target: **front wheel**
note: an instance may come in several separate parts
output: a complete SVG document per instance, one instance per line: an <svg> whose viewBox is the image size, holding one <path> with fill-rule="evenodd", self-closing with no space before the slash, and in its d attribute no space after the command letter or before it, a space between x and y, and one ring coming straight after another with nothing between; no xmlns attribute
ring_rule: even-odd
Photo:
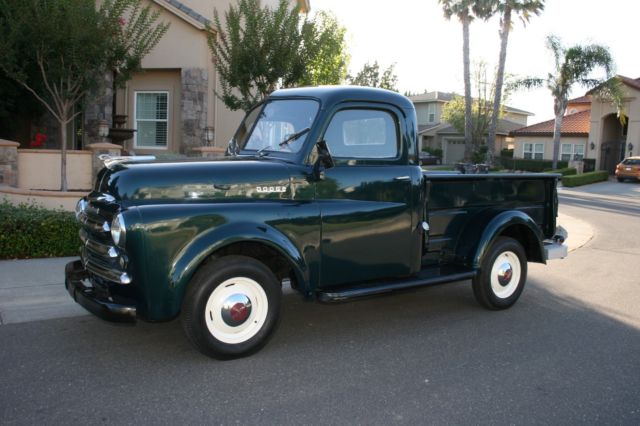
<svg viewBox="0 0 640 426"><path fill-rule="evenodd" d="M196 348L206 355L220 359L236 358L248 355L263 347L277 326L280 311L281 287L273 273L263 264L255 259L243 256L226 256L203 265L195 275L186 292L182 308L182 319L183 327L188 338Z"/></svg>
<svg viewBox="0 0 640 426"><path fill-rule="evenodd" d="M625 179L620 177L617 177L617 181L620 182L624 182Z"/></svg>
<svg viewBox="0 0 640 426"><path fill-rule="evenodd" d="M485 255L479 272L473 280L472 284L475 297L480 304L489 309L496 310L509 308L517 301L524 288L527 272L527 259L523 248L519 242L511 238L505 237L499 237L492 245Z"/></svg>

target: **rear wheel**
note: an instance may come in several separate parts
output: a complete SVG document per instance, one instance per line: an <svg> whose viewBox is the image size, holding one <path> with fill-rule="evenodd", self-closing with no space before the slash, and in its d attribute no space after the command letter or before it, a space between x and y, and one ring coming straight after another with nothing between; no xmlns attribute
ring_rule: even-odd
<svg viewBox="0 0 640 426"><path fill-rule="evenodd" d="M625 179L620 177L617 177L617 181L620 182L624 182Z"/></svg>
<svg viewBox="0 0 640 426"><path fill-rule="evenodd" d="M186 292L182 308L182 322L186 335L195 347L203 353L214 358L225 359L241 357L251 354L264 346L275 329L279 318L281 295L281 287L273 273L263 264L255 259L243 256L226 256L205 264L195 275Z"/></svg>
<svg viewBox="0 0 640 426"><path fill-rule="evenodd" d="M512 238L504 237L499 237L492 245L482 261L481 268L477 276L473 279L472 284L475 297L480 304L489 309L496 310L509 308L517 301L524 288L527 272L527 262L524 250L520 243Z"/></svg>

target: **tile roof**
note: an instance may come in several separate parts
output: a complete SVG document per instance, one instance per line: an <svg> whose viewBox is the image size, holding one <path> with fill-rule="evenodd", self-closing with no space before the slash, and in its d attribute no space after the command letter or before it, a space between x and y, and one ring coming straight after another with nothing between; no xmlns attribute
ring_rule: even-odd
<svg viewBox="0 0 640 426"><path fill-rule="evenodd" d="M620 75L617 76L622 80L622 82L625 84L635 89L640 90L640 78L633 79L631 78Z"/></svg>
<svg viewBox="0 0 640 426"><path fill-rule="evenodd" d="M434 91L428 92L423 94L411 96L408 98L414 103L428 102L437 101L442 101L446 102L451 101L456 94L455 93L445 92Z"/></svg>
<svg viewBox="0 0 640 426"><path fill-rule="evenodd" d="M211 24L210 20L205 17L192 9L181 2L177 0L164 0L169 4L173 6L192 18L204 25L208 25Z"/></svg>
<svg viewBox="0 0 640 426"><path fill-rule="evenodd" d="M561 130L561 136L588 136L590 129L590 110L586 110L580 112L568 115L563 118ZM510 132L510 136L553 136L555 120L553 119L529 126L516 129Z"/></svg>
<svg viewBox="0 0 640 426"><path fill-rule="evenodd" d="M448 102L452 100L455 96L460 96L453 92L447 92L433 91L418 95L410 96L409 95L409 99L414 103L418 103L437 102L435 101L444 102ZM534 115L533 113L520 109L505 105L504 109L507 112L526 115Z"/></svg>
<svg viewBox="0 0 640 426"><path fill-rule="evenodd" d="M460 132L448 123L444 122L434 125L426 125L428 126L420 125L418 127L418 134L421 135L427 133L442 135L446 135L455 134L459 136ZM499 135L508 135L512 131L521 127L521 124L504 119L499 119L497 125L496 133Z"/></svg>
<svg viewBox="0 0 640 426"><path fill-rule="evenodd" d="M568 100L568 104L591 104L591 97L587 95L585 95L583 96Z"/></svg>

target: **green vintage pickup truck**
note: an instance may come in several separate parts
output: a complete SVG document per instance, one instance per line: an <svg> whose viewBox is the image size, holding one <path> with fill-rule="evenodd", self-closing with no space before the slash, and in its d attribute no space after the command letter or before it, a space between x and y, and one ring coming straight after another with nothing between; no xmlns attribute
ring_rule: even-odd
<svg viewBox="0 0 640 426"><path fill-rule="evenodd" d="M228 156L222 160L174 162L141 162L135 157L107 158L91 193L79 201L76 215L81 224L81 259L66 266L66 286L73 299L100 318L115 322L164 321L180 316L188 339L204 354L220 359L249 355L264 345L278 324L283 285L289 285L307 298L324 302L343 301L416 287L470 279L477 302L492 310L511 307L523 292L528 263L566 257L565 234L556 224L558 201L556 192L557 174L501 174L473 175L424 172L419 163L415 108L407 98L386 90L352 87L280 89L246 115L229 145Z"/></svg>

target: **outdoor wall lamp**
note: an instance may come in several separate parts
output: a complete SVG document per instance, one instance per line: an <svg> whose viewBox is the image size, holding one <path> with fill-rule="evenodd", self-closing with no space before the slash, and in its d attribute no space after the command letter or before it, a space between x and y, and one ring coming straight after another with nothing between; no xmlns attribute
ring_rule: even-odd
<svg viewBox="0 0 640 426"><path fill-rule="evenodd" d="M634 147L632 143L629 143L627 147L628 149L628 151L632 151Z"/></svg>
<svg viewBox="0 0 640 426"><path fill-rule="evenodd" d="M108 124L106 120L103 119L99 121L98 126L98 135L103 138L106 138L109 134L109 128Z"/></svg>
<svg viewBox="0 0 640 426"><path fill-rule="evenodd" d="M593 150L595 149L595 145L592 141L590 144L590 149Z"/></svg>
<svg viewBox="0 0 640 426"><path fill-rule="evenodd" d="M208 126L204 128L205 136L206 142L207 140L207 145L210 145L212 141L213 141L215 136L215 132L214 127Z"/></svg>

